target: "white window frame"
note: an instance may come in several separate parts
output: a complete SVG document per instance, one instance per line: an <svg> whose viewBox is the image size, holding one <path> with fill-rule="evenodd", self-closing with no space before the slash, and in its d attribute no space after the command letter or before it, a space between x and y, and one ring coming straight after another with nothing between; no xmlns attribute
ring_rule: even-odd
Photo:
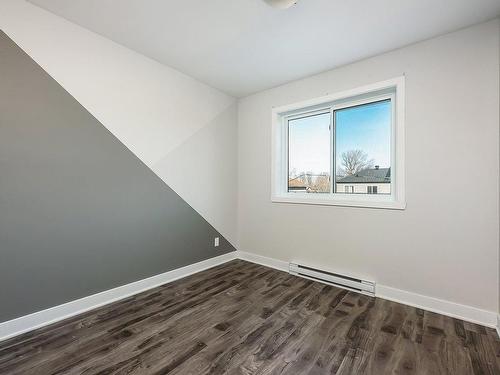
<svg viewBox="0 0 500 375"><path fill-rule="evenodd" d="M406 209L405 185L405 77L401 76L396 78L298 103L272 108L272 153L271 198L272 202L281 203L326 205L394 209ZM336 193L322 194L288 192L288 120L301 117L306 114L323 113L330 110L333 125L333 112L340 109L386 99L391 99L392 118L391 125L391 195L373 194L348 194ZM331 189L333 189L335 181L335 176L331 176ZM334 150L334 136L331 135L331 150ZM331 158L335 158L336 153L332 152Z"/></svg>

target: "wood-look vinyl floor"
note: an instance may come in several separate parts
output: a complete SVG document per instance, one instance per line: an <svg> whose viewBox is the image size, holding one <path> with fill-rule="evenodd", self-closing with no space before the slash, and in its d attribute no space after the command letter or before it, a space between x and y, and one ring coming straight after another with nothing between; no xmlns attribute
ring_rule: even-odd
<svg viewBox="0 0 500 375"><path fill-rule="evenodd" d="M451 374L500 374L500 343L495 330L403 305L306 280L272 269L238 260L228 263L84 314L0 343L0 374L270 374Z"/></svg>

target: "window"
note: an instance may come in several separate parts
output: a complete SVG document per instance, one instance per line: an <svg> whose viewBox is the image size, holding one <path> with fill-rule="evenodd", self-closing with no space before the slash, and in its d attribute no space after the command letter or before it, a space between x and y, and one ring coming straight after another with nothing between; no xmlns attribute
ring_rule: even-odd
<svg viewBox="0 0 500 375"><path fill-rule="evenodd" d="M354 193L354 186L346 185L344 188L344 192L347 193Z"/></svg>
<svg viewBox="0 0 500 375"><path fill-rule="evenodd" d="M330 157L329 153L330 145L330 112L313 114L304 117L290 118L288 122L288 192L301 191L306 191L309 193L330 193ZM300 190L296 189L301 186Z"/></svg>
<svg viewBox="0 0 500 375"><path fill-rule="evenodd" d="M326 97L300 104L273 109L273 194L271 199L275 202L302 203L404 209L405 205L404 191L404 77L388 81L343 93Z"/></svg>

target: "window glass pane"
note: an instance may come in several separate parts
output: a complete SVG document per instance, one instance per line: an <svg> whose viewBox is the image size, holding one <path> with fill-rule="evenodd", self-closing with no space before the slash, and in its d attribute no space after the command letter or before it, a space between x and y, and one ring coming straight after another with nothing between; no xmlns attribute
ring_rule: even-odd
<svg viewBox="0 0 500 375"><path fill-rule="evenodd" d="M330 113L325 113L301 118L288 121L288 192L315 193L330 193L330 160Z"/></svg>
<svg viewBox="0 0 500 375"><path fill-rule="evenodd" d="M348 190L350 194L391 194L391 100L376 102L334 111L335 122L336 164L336 193L346 194ZM346 184L355 187L351 190L345 188Z"/></svg>

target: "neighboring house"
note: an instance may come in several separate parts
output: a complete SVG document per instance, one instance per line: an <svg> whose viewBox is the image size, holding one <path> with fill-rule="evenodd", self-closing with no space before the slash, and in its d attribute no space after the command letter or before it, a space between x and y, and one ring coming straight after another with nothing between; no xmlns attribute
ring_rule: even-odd
<svg viewBox="0 0 500 375"><path fill-rule="evenodd" d="M319 175L307 174L302 174L294 178L289 179L288 184L288 191L291 192L324 193L329 192L330 184L330 180L328 175L323 174Z"/></svg>
<svg viewBox="0 0 500 375"><path fill-rule="evenodd" d="M291 179L289 179L288 184L288 191L291 192L307 192L307 186L305 182L302 179L303 176L298 176L298 177Z"/></svg>
<svg viewBox="0 0 500 375"><path fill-rule="evenodd" d="M337 177L336 184L338 193L357 194L391 194L391 175L390 168L379 168L379 166L375 166L376 168L363 170L354 175L350 175L343 177Z"/></svg>
<svg viewBox="0 0 500 375"><path fill-rule="evenodd" d="M337 176L336 181L336 192L350 194L390 194L391 183L390 168L380 168L376 165L375 168L362 170L355 175L341 176ZM302 174L294 178L288 180L288 192L305 192L310 193L329 192L330 181L329 176L323 175L318 175Z"/></svg>

